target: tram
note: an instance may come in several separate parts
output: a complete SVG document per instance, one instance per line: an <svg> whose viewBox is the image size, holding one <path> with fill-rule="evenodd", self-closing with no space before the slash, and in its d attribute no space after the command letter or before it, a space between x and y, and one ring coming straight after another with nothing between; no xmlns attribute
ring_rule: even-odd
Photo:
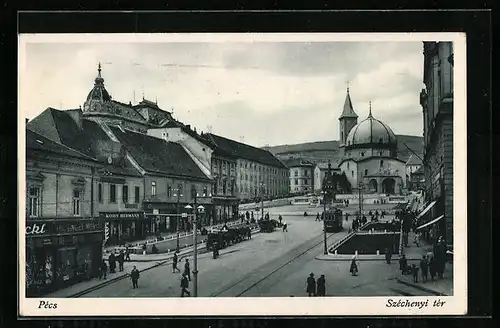
<svg viewBox="0 0 500 328"><path fill-rule="evenodd" d="M343 227L342 212L339 208L335 207L333 207L326 210L325 214L324 223L326 232L338 232L343 230Z"/></svg>

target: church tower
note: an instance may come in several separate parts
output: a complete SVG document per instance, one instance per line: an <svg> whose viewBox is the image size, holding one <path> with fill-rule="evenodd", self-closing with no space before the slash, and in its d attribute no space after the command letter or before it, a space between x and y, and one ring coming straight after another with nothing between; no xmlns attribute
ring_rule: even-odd
<svg viewBox="0 0 500 328"><path fill-rule="evenodd" d="M346 140L348 135L350 131L357 123L358 116L354 111L349 91L349 87L347 87L347 92L342 113L339 119L339 140L341 148L345 147Z"/></svg>

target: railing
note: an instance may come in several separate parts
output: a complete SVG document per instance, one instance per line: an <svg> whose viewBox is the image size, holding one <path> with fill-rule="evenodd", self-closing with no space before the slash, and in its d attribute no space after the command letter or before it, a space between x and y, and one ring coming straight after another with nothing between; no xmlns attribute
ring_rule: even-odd
<svg viewBox="0 0 500 328"><path fill-rule="evenodd" d="M346 241L350 239L355 235L356 235L358 231L353 231L351 232L336 242L329 248L329 252L330 254L331 250L335 250L337 248L342 244L346 242ZM360 230L364 228L370 224L370 222L368 222L366 223L357 230Z"/></svg>

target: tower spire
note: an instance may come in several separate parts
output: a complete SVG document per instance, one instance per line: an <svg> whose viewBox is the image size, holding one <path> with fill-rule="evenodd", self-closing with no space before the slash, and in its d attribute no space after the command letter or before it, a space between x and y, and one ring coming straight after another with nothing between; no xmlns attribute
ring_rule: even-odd
<svg viewBox="0 0 500 328"><path fill-rule="evenodd" d="M346 89L348 94L349 94L350 82L348 79L346 82Z"/></svg>
<svg viewBox="0 0 500 328"><path fill-rule="evenodd" d="M372 117L372 112L371 99L369 102L369 117Z"/></svg>
<svg viewBox="0 0 500 328"><path fill-rule="evenodd" d="M99 61L98 66L98 75L95 79L95 84L103 84L104 80L101 75L101 71L102 71L101 67L101 63Z"/></svg>

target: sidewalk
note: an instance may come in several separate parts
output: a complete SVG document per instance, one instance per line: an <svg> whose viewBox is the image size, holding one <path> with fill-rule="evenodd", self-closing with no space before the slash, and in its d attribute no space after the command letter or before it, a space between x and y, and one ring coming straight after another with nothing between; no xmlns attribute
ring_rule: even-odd
<svg viewBox="0 0 500 328"><path fill-rule="evenodd" d="M142 254L142 245L145 244L148 246L148 251L150 251L153 244L159 243L167 241L176 240L177 236L177 232L173 232L169 233L162 233L161 236L164 240L158 240L156 236L152 236L143 240L138 240L131 242L125 243L125 245L132 244L131 251L134 251L136 247L138 247L137 252ZM105 247L106 254L109 254L115 250L115 254L119 249L125 249L125 247L118 245L113 245ZM179 233L179 238L181 239L188 238L193 236L193 231L187 232L184 231ZM215 229L217 230L223 227L224 223L220 223L213 225L203 227L208 230ZM229 227L242 224L240 218L238 220L227 222L227 226ZM198 235L201 237L200 231L198 231Z"/></svg>
<svg viewBox="0 0 500 328"><path fill-rule="evenodd" d="M131 261L124 262L124 271L113 273L108 273L107 279L99 280L97 277L91 280L78 283L46 295L44 297L55 298L79 297L77 295L86 291L99 288L103 286L108 285L119 280L126 279L135 265L140 272L149 270L165 264L170 264L173 257L173 252L165 254L149 254L145 255L131 254ZM193 251L193 247L188 247L181 250L178 255L180 263L186 255L190 255ZM200 251L205 248L203 244L197 249ZM259 229L252 230L252 234L258 233ZM172 270L169 266L166 270Z"/></svg>
<svg viewBox="0 0 500 328"><path fill-rule="evenodd" d="M124 263L124 271L121 272L117 270L116 273L108 273L107 279L101 279L95 278L91 280L78 283L46 295L44 297L53 298L60 298L77 297L76 295L91 289L96 289L114 282L128 277L134 266L141 272L157 267L161 265L168 264L173 257L173 254L169 255L163 254L157 254L142 256L148 258L141 261L132 261ZM179 252L179 260L185 255L192 253L192 249ZM170 266L169 268L165 270L171 270Z"/></svg>
<svg viewBox="0 0 500 328"><path fill-rule="evenodd" d="M431 281L429 276L429 281L423 283L420 271L417 284L413 282L413 276L409 275L400 275L396 277L397 281L403 284L440 296L453 296L453 263L446 263L444 272L443 279L435 278L435 280ZM418 268L422 256L427 253L429 249L432 250L432 245L427 244L424 240L420 240L418 248L413 242L414 233L410 231L409 236L408 247L404 247L404 253L408 259L408 265L415 264Z"/></svg>

